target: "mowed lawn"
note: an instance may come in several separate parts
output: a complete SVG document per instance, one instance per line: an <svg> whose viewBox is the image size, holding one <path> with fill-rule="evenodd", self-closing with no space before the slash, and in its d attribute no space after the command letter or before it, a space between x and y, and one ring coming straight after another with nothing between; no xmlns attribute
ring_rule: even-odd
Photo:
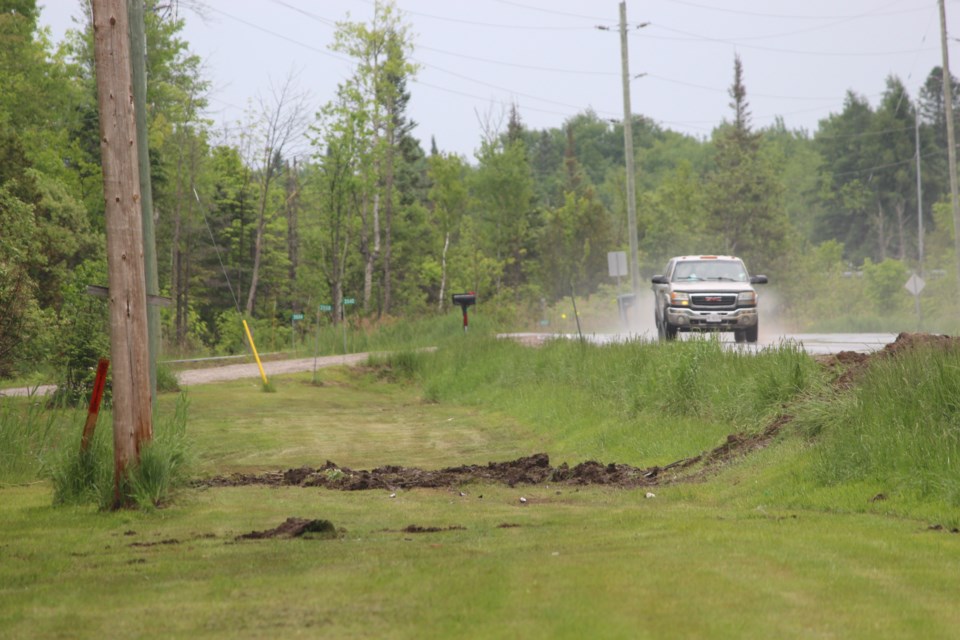
<svg viewBox="0 0 960 640"><path fill-rule="evenodd" d="M773 446L700 482L637 490L602 487L469 485L448 490L338 492L312 488L229 487L184 489L168 507L151 512L98 512L92 508L52 507L49 483L0 487L0 638L270 638L293 637L398 638L956 638L960 627L960 535L930 529L928 522L874 513L789 507L787 482L803 469L788 444ZM424 402L416 386L381 382L374 377L330 370L315 387L308 375L279 378L276 393L262 393L253 381L190 388L189 428L195 447L197 476L321 465L328 459L354 469L396 464L432 468L509 459L545 450L555 464L582 462L553 447L544 431L491 410ZM341 532L337 538L237 540L241 534L274 528L290 517L330 520ZM403 531L409 525L442 529L428 534ZM175 400L164 396L160 408L169 409Z"/></svg>

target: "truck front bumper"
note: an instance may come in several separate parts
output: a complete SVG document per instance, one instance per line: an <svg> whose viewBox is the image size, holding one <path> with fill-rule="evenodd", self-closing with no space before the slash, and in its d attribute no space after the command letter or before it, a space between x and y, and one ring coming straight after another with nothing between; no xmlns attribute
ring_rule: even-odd
<svg viewBox="0 0 960 640"><path fill-rule="evenodd" d="M681 330L728 331L745 329L758 325L758 315L756 307L730 310L697 310L681 307L667 307L666 319L669 324Z"/></svg>

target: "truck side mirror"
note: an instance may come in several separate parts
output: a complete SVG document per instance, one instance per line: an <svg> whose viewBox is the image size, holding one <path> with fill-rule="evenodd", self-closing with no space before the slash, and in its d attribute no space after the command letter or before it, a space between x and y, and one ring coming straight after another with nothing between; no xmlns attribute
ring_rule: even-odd
<svg viewBox="0 0 960 640"><path fill-rule="evenodd" d="M750 284L767 284L768 280L767 276L763 275L758 275L750 277Z"/></svg>

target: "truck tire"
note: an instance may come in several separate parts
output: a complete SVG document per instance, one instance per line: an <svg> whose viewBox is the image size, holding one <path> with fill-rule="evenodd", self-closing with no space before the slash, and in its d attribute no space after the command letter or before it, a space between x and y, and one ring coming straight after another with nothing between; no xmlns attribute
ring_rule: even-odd
<svg viewBox="0 0 960 640"><path fill-rule="evenodd" d="M668 322L664 321L664 331L665 337L667 341L672 341L677 338L678 330L675 326L670 325Z"/></svg>
<svg viewBox="0 0 960 640"><path fill-rule="evenodd" d="M734 330L734 338L736 343L743 343L746 339L746 330Z"/></svg>
<svg viewBox="0 0 960 640"><path fill-rule="evenodd" d="M747 343L756 343L758 340L758 333L759 325L757 324L745 330L745 335Z"/></svg>

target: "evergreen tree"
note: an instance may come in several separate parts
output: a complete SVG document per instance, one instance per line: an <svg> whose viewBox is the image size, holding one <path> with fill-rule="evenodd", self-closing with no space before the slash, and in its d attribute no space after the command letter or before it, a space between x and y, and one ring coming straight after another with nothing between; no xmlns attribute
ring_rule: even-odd
<svg viewBox="0 0 960 640"><path fill-rule="evenodd" d="M718 240L717 252L740 255L757 268L769 269L775 265L785 250L788 226L782 203L782 187L775 170L761 153L762 133L751 130L749 107L744 83L742 63L738 55L734 63L734 81L729 93L732 99L733 121L722 126L714 132L715 166L708 177L710 200L710 219L709 228Z"/></svg>

